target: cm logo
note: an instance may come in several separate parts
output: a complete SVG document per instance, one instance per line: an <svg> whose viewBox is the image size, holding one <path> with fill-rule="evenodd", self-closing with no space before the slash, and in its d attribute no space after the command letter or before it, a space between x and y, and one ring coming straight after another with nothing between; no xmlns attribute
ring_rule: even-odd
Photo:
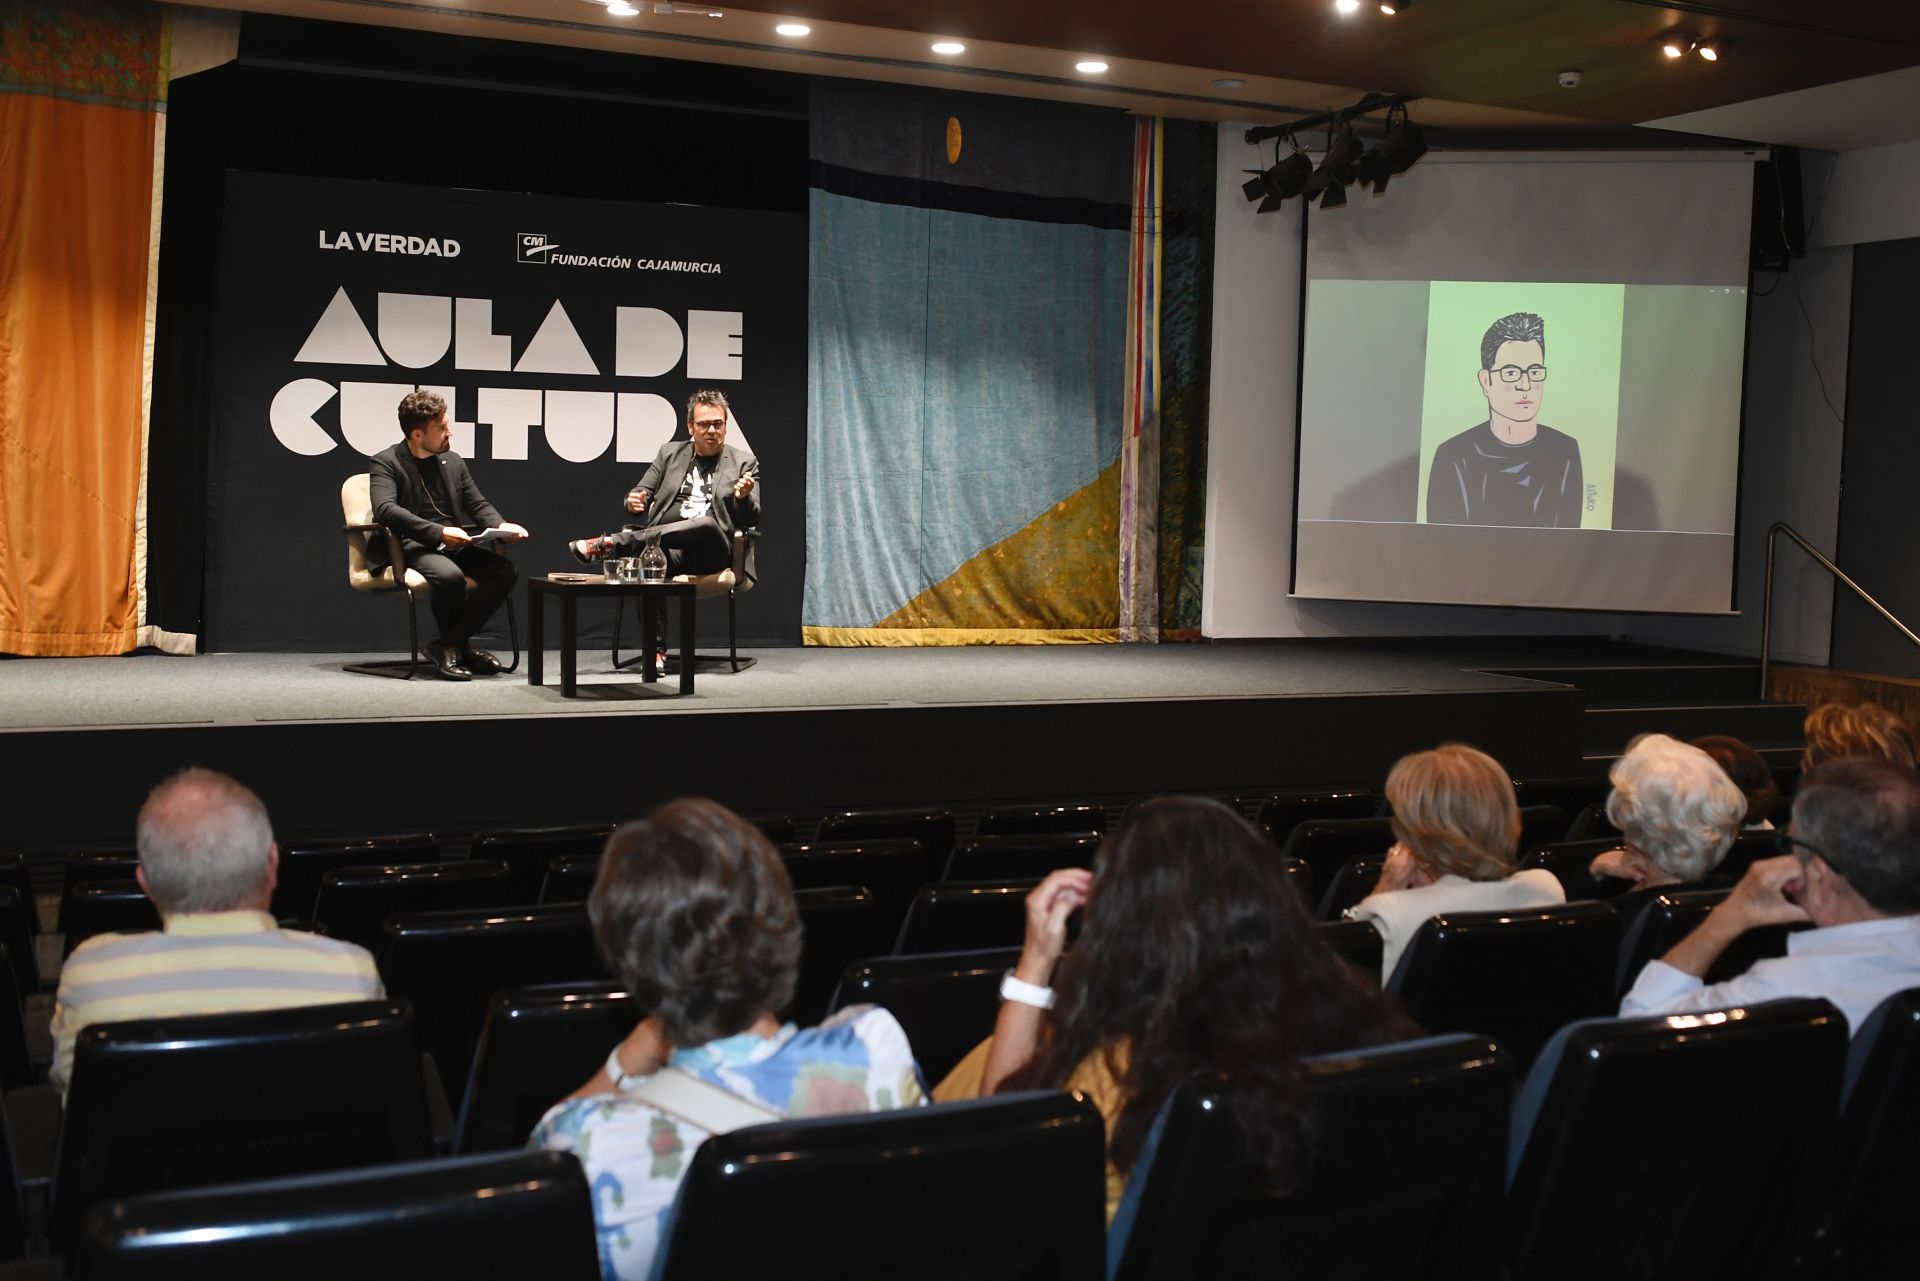
<svg viewBox="0 0 1920 1281"><path fill-rule="evenodd" d="M548 261L545 255L559 247L550 243L548 237L542 233L518 233L516 237L516 257L518 262L533 263L544 263Z"/></svg>

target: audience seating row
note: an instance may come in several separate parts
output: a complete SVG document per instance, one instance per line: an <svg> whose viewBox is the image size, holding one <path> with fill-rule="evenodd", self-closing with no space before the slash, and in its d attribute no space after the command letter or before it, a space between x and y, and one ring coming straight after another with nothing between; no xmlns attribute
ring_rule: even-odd
<svg viewBox="0 0 1920 1281"><path fill-rule="evenodd" d="M1080 1098L1049 1092L869 1116L771 1123L713 1139L694 1152L659 1270L664 1278L776 1274L1158 1278L1272 1276L1278 1260L1302 1275L1591 1279L1636 1277L1911 1276L1920 1261L1913 1219L1912 1139L1920 1135L1920 990L1892 997L1849 1045L1844 1019L1825 1001L1785 1000L1724 1015L1579 1021L1559 1031L1516 1092L1513 1058L1485 1035L1448 1035L1313 1060L1306 1067L1308 1123L1290 1187L1266 1192L1240 1168L1231 1082L1203 1073L1169 1097L1110 1233L1102 1233L1103 1127ZM112 1089L143 1069L163 1072L122 1101L154 1119L89 1167L63 1161L54 1196L56 1239L75 1252L80 1277L335 1276L380 1257L383 1267L593 1276L591 1196L570 1156L518 1153L422 1162L406 1006L369 1005L126 1025L83 1035L74 1088ZM521 1061L553 1042L596 1061L608 1029L633 1017L600 993L548 989L540 1014L509 1021ZM233 1138L248 1104L218 1098L261 1072L292 1071L303 1099L281 1089L241 1143ZM18 1196L0 1199L0 1232L19 1232ZM288 1134L325 1135L288 1161ZM274 1182L204 1186L268 1170ZM566 1021L594 1031L569 1040Z"/></svg>

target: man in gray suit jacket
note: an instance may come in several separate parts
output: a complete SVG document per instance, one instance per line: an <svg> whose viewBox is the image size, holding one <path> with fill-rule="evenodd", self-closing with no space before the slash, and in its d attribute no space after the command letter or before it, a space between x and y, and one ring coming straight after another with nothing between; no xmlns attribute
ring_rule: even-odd
<svg viewBox="0 0 1920 1281"><path fill-rule="evenodd" d="M435 392L417 388L402 399L397 412L405 439L369 459L369 492L374 520L399 534L407 566L426 577L439 637L421 648L443 678L460 681L497 674L503 666L493 654L472 648L469 640L509 595L517 577L514 565L495 548L527 537L526 528L504 520L477 488L463 458L450 450L451 433L447 403ZM377 538L368 540L368 566L377 573L387 566L387 541ZM477 535L493 540L489 546L475 546Z"/></svg>
<svg viewBox="0 0 1920 1281"><path fill-rule="evenodd" d="M725 443L729 405L723 392L704 388L690 397L688 414L689 440L669 442L661 448L651 466L626 497L626 509L643 517L639 528L570 542L569 549L576 559L589 564L613 556L635 555L643 544L656 541L668 557L668 575L699 575L719 572L731 564L734 531L758 526L760 515L758 460ZM744 570L750 582L756 576L750 541Z"/></svg>

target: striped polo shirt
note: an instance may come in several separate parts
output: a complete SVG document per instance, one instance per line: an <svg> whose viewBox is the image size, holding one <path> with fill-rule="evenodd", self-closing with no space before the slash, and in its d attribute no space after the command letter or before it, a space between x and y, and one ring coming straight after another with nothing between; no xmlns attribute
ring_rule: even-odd
<svg viewBox="0 0 1920 1281"><path fill-rule="evenodd" d="M361 946L309 933L281 929L267 912L247 910L166 916L163 931L98 935L81 944L64 963L51 1027L56 1047L50 1079L64 1097L72 1067L76 1037L89 1024L168 1016L263 1010L383 998L384 992L372 955Z"/></svg>

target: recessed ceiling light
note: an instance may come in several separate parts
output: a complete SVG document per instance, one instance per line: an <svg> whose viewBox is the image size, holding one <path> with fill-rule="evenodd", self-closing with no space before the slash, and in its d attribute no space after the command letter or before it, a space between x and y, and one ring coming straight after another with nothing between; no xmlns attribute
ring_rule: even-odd
<svg viewBox="0 0 1920 1281"><path fill-rule="evenodd" d="M965 52L965 45L957 41L937 41L932 44L931 49L936 54L952 56Z"/></svg>
<svg viewBox="0 0 1920 1281"><path fill-rule="evenodd" d="M1084 60L1076 63L1076 71L1088 74L1100 74L1109 70L1109 64L1099 60Z"/></svg>
<svg viewBox="0 0 1920 1281"><path fill-rule="evenodd" d="M810 27L802 23L789 22L777 24L775 28L776 33L782 36L793 37L803 37L810 34Z"/></svg>
<svg viewBox="0 0 1920 1281"><path fill-rule="evenodd" d="M1695 48L1696 42L1694 37L1684 32L1672 32L1661 38L1661 49L1664 56L1670 59L1680 59Z"/></svg>
<svg viewBox="0 0 1920 1281"><path fill-rule="evenodd" d="M607 6L607 12L612 15L623 17L637 16L639 9L627 3L623 0L612 0Z"/></svg>
<svg viewBox="0 0 1920 1281"><path fill-rule="evenodd" d="M1224 77L1211 81L1213 87L1224 89L1237 89L1245 87L1245 82L1242 78L1230 77Z"/></svg>
<svg viewBox="0 0 1920 1281"><path fill-rule="evenodd" d="M1335 10L1342 15L1350 15L1358 12L1361 6L1361 0L1335 0Z"/></svg>
<svg viewBox="0 0 1920 1281"><path fill-rule="evenodd" d="M1720 45L1718 41L1707 40L1700 43L1695 50L1702 59L1711 62L1717 62L1720 57Z"/></svg>

